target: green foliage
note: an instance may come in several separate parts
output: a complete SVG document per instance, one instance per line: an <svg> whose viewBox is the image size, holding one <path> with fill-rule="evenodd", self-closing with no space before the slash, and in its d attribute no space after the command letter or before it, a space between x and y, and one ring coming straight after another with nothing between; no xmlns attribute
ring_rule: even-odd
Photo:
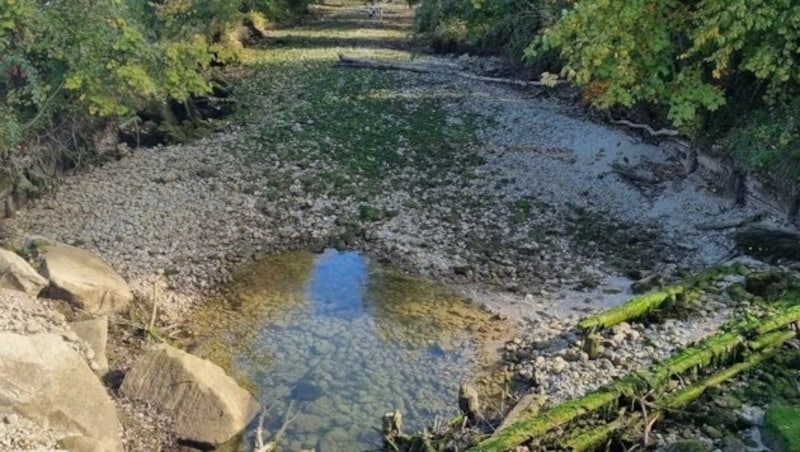
<svg viewBox="0 0 800 452"><path fill-rule="evenodd" d="M721 140L724 146L743 167L756 171L765 170L782 179L792 182L800 182L800 97L795 97L791 102L771 108L763 108L750 113L745 118L740 118Z"/></svg>
<svg viewBox="0 0 800 452"><path fill-rule="evenodd" d="M800 415L800 407L789 405L773 405L766 411L764 421L764 431L770 444L777 449L789 452L800 452L800 423L798 415Z"/></svg>
<svg viewBox="0 0 800 452"><path fill-rule="evenodd" d="M254 11L262 15L268 20L274 22L283 22L303 14L307 9L315 0L243 0L241 10Z"/></svg>
<svg viewBox="0 0 800 452"><path fill-rule="evenodd" d="M557 0L430 0L422 3L418 9L415 20L415 29L420 33L431 38L446 51L451 51L461 47L487 52L500 50L518 61L532 38L543 26L552 22L565 2Z"/></svg>
<svg viewBox="0 0 800 452"><path fill-rule="evenodd" d="M696 125L702 113L715 111L725 104L730 80L741 72L747 72L766 83L765 96L770 102L782 101L796 94L800 85L800 55L797 51L800 41L800 5L789 0L767 2L708 0L693 2L674 0L615 2L608 0L590 0L576 3L556 24L535 39L527 53L534 56L543 50L559 50L565 62L560 74L585 88L586 97L593 105L604 108L616 105L630 106L637 103L647 103L665 107L667 118L676 125L689 129Z"/></svg>
<svg viewBox="0 0 800 452"><path fill-rule="evenodd" d="M88 121L88 117L130 117L146 105L171 99L179 102L210 91L210 67L213 61L224 62L236 60L240 46L237 33L246 17L287 18L304 10L310 0L158 0L151 2L136 0L0 0L0 157L4 157L27 139L52 127L60 117L69 117L72 122Z"/></svg>

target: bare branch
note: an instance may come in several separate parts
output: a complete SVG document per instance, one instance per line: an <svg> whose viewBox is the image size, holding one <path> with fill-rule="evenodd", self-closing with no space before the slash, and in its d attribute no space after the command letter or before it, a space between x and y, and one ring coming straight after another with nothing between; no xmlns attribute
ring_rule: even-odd
<svg viewBox="0 0 800 452"><path fill-rule="evenodd" d="M426 73L447 74L456 76L467 79L491 83L508 84L520 86L549 87L565 82L560 80L555 80L551 82L535 81L483 76L478 75L459 70L456 65L444 63L408 63L362 58L350 57L340 54L339 57L339 64L344 67L361 68L380 70L395 70L419 73Z"/></svg>
<svg viewBox="0 0 800 452"><path fill-rule="evenodd" d="M642 129L648 132L650 136L656 137L657 136L667 136L672 137L681 135L679 131L675 129L669 129L663 128L658 130L654 130L650 125L644 124L635 123L627 120L617 120L611 119L611 122L614 124L624 125L636 129Z"/></svg>

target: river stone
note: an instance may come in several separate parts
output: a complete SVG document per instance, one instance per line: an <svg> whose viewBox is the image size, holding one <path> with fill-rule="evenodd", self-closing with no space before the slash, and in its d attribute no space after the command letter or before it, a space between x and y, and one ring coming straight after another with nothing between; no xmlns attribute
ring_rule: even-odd
<svg viewBox="0 0 800 452"><path fill-rule="evenodd" d="M205 444L215 445L225 443L246 427L260 409L259 404L246 390L242 388L217 365L162 343L148 352L138 360L125 376L120 392L128 397L145 401L159 407L175 418L175 432L179 438Z"/></svg>
<svg viewBox="0 0 800 452"><path fill-rule="evenodd" d="M337 427L324 434L320 440L318 445L318 449L324 451L334 451L359 450L359 444L355 443L355 437L353 437L344 429L340 427Z"/></svg>
<svg viewBox="0 0 800 452"><path fill-rule="evenodd" d="M293 430L302 433L318 433L323 432L330 428L331 419L313 414L300 413L293 419L292 426Z"/></svg>
<svg viewBox="0 0 800 452"><path fill-rule="evenodd" d="M108 371L109 367L106 355L106 348L108 332L108 319L105 315L97 318L93 319L69 323L69 326L77 335L81 339L89 345L94 353L94 362L98 365L96 370L99 375L105 375Z"/></svg>
<svg viewBox="0 0 800 452"><path fill-rule="evenodd" d="M26 336L5 332L0 334L0 412L4 406L46 428L67 436L85 436L102 451L123 451L120 436L121 428L114 405L103 386L80 355L66 344L60 336L53 334L41 334Z"/></svg>
<svg viewBox="0 0 800 452"><path fill-rule="evenodd" d="M33 269L24 259L13 252L0 248L0 288L4 288L23 292L34 297L48 284L48 281Z"/></svg>
<svg viewBox="0 0 800 452"><path fill-rule="evenodd" d="M50 297L67 301L92 314L106 314L121 311L133 300L133 295L128 285L112 268L96 255L76 247L58 243L49 245L42 250L43 258L41 273L50 280L50 287L47 292Z"/></svg>
<svg viewBox="0 0 800 452"><path fill-rule="evenodd" d="M324 395L324 391L321 386L313 383L309 381L301 380L293 386L290 395L292 399L302 402L311 402L318 399Z"/></svg>

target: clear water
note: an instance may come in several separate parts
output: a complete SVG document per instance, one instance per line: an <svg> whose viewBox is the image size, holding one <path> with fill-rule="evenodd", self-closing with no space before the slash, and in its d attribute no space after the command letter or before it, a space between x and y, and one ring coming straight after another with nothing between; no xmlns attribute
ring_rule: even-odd
<svg viewBox="0 0 800 452"><path fill-rule="evenodd" d="M322 254L294 253L269 258L247 270L232 288L228 303L213 306L198 318L198 327L206 332L195 353L219 363L254 392L268 410L265 419L265 431L276 433L286 417L294 417L284 433L281 450L352 451L376 449L380 439L378 431L382 414L397 408L403 413L407 432L420 429L438 417L447 419L457 414L457 386L478 371L480 346L502 336L506 326L445 288L421 279L410 278L371 264L358 253L329 250ZM248 450L252 444L252 435L246 435L238 448Z"/></svg>

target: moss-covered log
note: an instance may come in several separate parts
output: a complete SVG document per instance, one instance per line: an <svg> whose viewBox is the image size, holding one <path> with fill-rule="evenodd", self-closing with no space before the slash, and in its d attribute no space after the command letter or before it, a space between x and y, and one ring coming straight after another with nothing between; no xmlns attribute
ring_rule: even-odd
<svg viewBox="0 0 800 452"><path fill-rule="evenodd" d="M701 287L722 275L731 274L743 274L746 267L740 264L713 267L686 279L681 283L663 288L657 291L634 297L622 304L586 318L579 323L578 327L587 335L604 328L608 328L621 322L641 317L655 310L660 308L680 295L685 295L693 289Z"/></svg>
<svg viewBox="0 0 800 452"><path fill-rule="evenodd" d="M555 428L567 424L580 417L616 402L620 396L619 392L613 389L601 389L574 400L568 401L544 412L534 418L522 419L516 423L511 425L480 443L472 450L479 451L503 451L512 449L516 446L532 438L540 437Z"/></svg>
<svg viewBox="0 0 800 452"><path fill-rule="evenodd" d="M606 443L613 433L620 430L628 428L640 422L643 417L638 413L632 413L629 415L619 417L613 421L601 425L576 432L559 441L559 449L568 450L574 452L584 452L596 450Z"/></svg>
<svg viewBox="0 0 800 452"><path fill-rule="evenodd" d="M781 328L789 324L800 321L800 305L796 305L782 312L759 324L753 331L756 335L762 335Z"/></svg>
<svg viewBox="0 0 800 452"><path fill-rule="evenodd" d="M595 427L578 431L559 441L559 446L567 450L578 452L592 451L602 446L616 431L633 428L644 420L651 422L662 417L665 409L678 409L684 407L701 396L705 390L711 387L720 385L739 374L752 368L766 359L774 355L781 345L795 336L794 331L779 331L774 332L748 343L749 348L755 352L749 355L746 359L712 375L699 383L672 393L663 397L655 404L662 409L649 411L645 419L644 412L636 412L623 415L612 421Z"/></svg>
<svg viewBox="0 0 800 452"><path fill-rule="evenodd" d="M666 302L674 299L679 294L686 292L686 286L682 285L673 286L651 293L635 297L624 303L582 320L577 326L586 334L618 324L624 321L642 316L659 308Z"/></svg>
<svg viewBox="0 0 800 452"><path fill-rule="evenodd" d="M661 403L665 408L676 409L687 405L698 398L708 387L718 386L742 372L750 369L759 363L772 356L778 349L778 347L771 347L766 349L762 352L750 355L745 361L735 364L713 375L700 383L675 392L666 397Z"/></svg>
<svg viewBox="0 0 800 452"><path fill-rule="evenodd" d="M606 387L547 410L532 418L522 419L480 443L475 450L507 450L532 438L540 437L555 429L566 425L588 414L618 403L621 397L634 398L653 389L659 389L674 376L682 374L692 369L708 367L714 363L734 355L743 349L758 350L773 348L789 339L795 333L782 331L766 336L759 336L746 344L743 333L758 331L758 324L750 323L738 332L720 333L663 361L652 366L650 370L632 372ZM736 369L734 375L743 369Z"/></svg>
<svg viewBox="0 0 800 452"><path fill-rule="evenodd" d="M539 437L556 428L566 425L583 416L602 408L616 404L622 396L633 397L638 394L663 386L672 376L681 374L693 368L706 366L718 358L731 353L744 342L743 336L733 333L724 333L712 337L698 345L686 349L682 352L654 366L648 371L639 371L628 374L607 387L597 390L577 399L572 400L545 411L535 417L521 420L482 442L478 445L476 450L508 450L532 438Z"/></svg>

